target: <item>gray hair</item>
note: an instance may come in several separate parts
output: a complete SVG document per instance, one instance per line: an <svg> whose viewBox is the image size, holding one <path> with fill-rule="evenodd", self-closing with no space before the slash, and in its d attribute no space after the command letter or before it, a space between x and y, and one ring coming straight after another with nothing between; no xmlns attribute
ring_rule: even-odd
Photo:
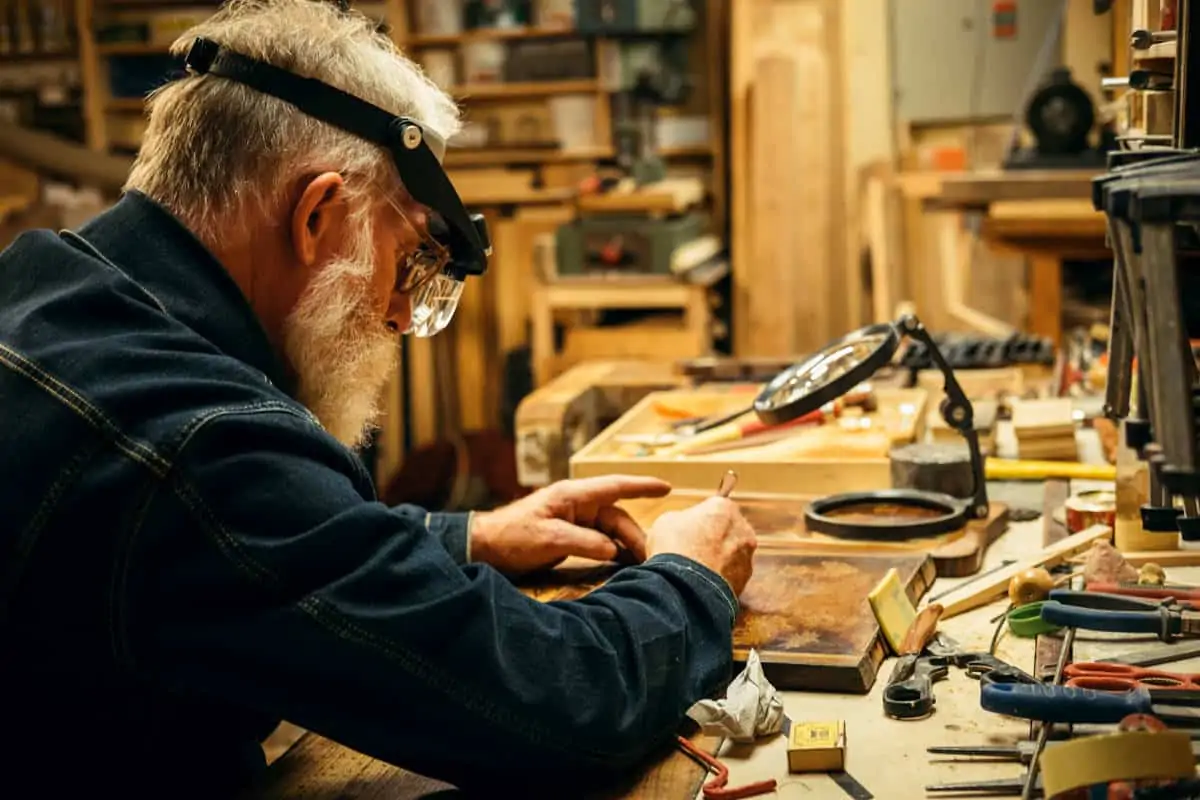
<svg viewBox="0 0 1200 800"><path fill-rule="evenodd" d="M400 179L384 149L311 117L278 99L220 77L191 75L159 88L148 100L149 121L141 147L125 188L139 190L165 206L207 243L248 234L243 224L273 207L303 177L330 170L343 174L351 191L370 197L372 184L388 186ZM200 35L242 54L335 86L396 114L413 117L447 140L459 131L461 124L457 105L361 13L343 11L327 0L231 0L210 18L186 32L172 46L172 53L182 56Z"/></svg>

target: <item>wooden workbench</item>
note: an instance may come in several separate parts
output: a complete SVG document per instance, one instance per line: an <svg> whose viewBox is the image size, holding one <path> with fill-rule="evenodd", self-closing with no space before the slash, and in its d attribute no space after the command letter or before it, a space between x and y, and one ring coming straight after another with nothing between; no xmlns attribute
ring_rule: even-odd
<svg viewBox="0 0 1200 800"><path fill-rule="evenodd" d="M847 733L847 772L878 798L923 797L926 784L983 779L1014 777L1024 768L1012 762L930 761L924 749L939 744L1004 743L1028 737L1029 723L992 714L979 708L978 683L957 669L935 686L936 713L920 721L896 721L882 715L881 694L892 665L889 659L870 693L864 696L823 693L783 692L786 713L794 721L845 720ZM427 797L440 786L411 777L402 780L395 769L350 752L314 736L303 740L272 768L276 774L266 790L251 795L245 800L305 799L337 797L341 800L385 796L391 798ZM723 743L717 753L730 769L730 787L773 777L779 782L778 793L766 797L843 800L848 796L826 774L790 775L786 769L785 740L778 736L748 748ZM1006 607L1002 601L944 621L940 628L966 648L986 650L993 632L991 620ZM681 781L671 772L688 766L676 758L668 767L648 771L638 790L622 796L691 800L698 771ZM1041 548L1043 522L1038 520L1010 525L1008 532L988 551L984 570L1006 558L1016 558ZM1080 633L1076 641L1076 660L1100 658L1153 644L1145 638L1130 637L1102 639L1097 635ZM1033 641L1005 635L1000 641L998 656L1028 671L1033 669ZM1200 583L1200 568L1169 568L1169 581ZM1198 671L1197 662L1179 662L1162 668L1172 671ZM932 594L955 584L954 580L938 579Z"/></svg>

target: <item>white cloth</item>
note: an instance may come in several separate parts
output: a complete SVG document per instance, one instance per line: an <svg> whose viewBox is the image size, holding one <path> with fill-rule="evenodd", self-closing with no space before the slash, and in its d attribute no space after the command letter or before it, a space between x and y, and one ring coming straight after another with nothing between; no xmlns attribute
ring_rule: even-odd
<svg viewBox="0 0 1200 800"><path fill-rule="evenodd" d="M751 649L745 669L731 682L723 700L702 700L694 704L686 714L699 724L705 734L727 737L738 743L752 743L755 738L774 734L783 730L784 710L782 699L778 691L764 676L760 659L756 651Z"/></svg>

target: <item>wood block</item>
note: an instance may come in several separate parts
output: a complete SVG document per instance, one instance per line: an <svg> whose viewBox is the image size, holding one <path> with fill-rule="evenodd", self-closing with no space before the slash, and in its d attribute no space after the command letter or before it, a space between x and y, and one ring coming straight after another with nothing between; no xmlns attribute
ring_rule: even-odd
<svg viewBox="0 0 1200 800"><path fill-rule="evenodd" d="M866 595L892 567L898 571L902 585L914 604L925 594L935 577L934 563L928 555L911 553L846 554L833 551L807 552L784 547L760 547L755 556L753 577L739 599L741 608L734 632L734 658L740 669L752 648L758 651L766 677L780 690L808 690L865 693L872 687L887 651ZM600 586L620 568L591 562L572 562L524 584L523 591L542 602L580 598Z"/></svg>
<svg viewBox="0 0 1200 800"><path fill-rule="evenodd" d="M1013 431L1019 439L1046 438L1062 437L1069 432L1073 437L1075 426L1073 411L1073 404L1070 398L1047 398L1031 400L1016 400L1011 403Z"/></svg>
<svg viewBox="0 0 1200 800"><path fill-rule="evenodd" d="M686 379L676 374L668 362L607 360L580 364L524 398L518 406L515 426L518 480L523 486L538 487L569 476L569 457L613 421L651 392L685 385Z"/></svg>
<svg viewBox="0 0 1200 800"><path fill-rule="evenodd" d="M697 416L726 413L750 407L759 388L751 385L734 392L701 388L657 393L649 395L570 459L571 477L581 477L619 473L655 476L671 482L676 488L713 491L725 469L735 469L739 475L739 487L746 492L822 495L846 491L865 491L891 487L890 449L895 445L911 443L923 436L928 392L920 389L877 389L878 410L865 415L866 423L844 427L840 422L798 429L796 435L773 443L704 455L680 456L657 455L634 440L670 431L669 421L658 413L656 404L672 407Z"/></svg>

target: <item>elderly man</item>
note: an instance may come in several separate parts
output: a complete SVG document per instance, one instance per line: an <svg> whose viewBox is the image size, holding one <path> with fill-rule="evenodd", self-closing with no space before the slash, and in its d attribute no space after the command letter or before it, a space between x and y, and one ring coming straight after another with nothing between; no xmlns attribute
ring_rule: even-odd
<svg viewBox="0 0 1200 800"><path fill-rule="evenodd" d="M122 200L77 232L30 231L0 256L0 508L0 626L5 788L27 776L56 796L69 784L131 796L223 796L262 768L261 740L283 718L371 755L468 788L552 785L631 767L668 741L691 703L722 689L731 672L731 632L739 594L749 576L755 536L729 500L712 499L642 529L615 504L623 498L663 495L670 488L658 480L620 477L559 483L499 510L462 516L380 504L354 451L372 427L381 386L396 364L399 334L433 335L448 321L464 279L486 263L486 230L463 211L438 162L443 142L459 125L455 106L362 17L313 0L245 0L227 6L177 43L192 69L154 95L144 142ZM635 562L584 600L540 605L521 594L508 578L554 565L570 554Z"/></svg>

